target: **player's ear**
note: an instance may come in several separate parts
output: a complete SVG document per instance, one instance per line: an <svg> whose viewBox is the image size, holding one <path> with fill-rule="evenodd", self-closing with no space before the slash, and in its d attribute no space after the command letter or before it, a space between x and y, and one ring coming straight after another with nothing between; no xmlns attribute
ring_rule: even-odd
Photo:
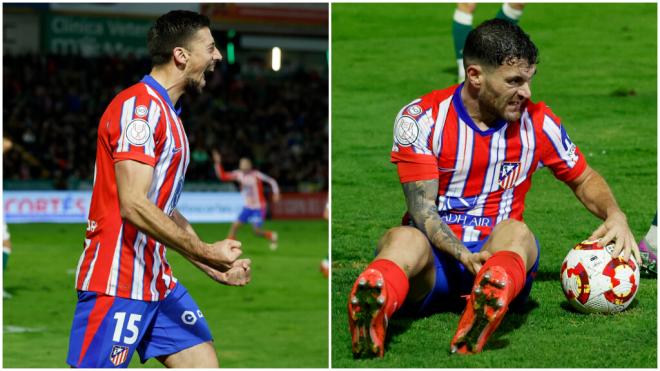
<svg viewBox="0 0 660 371"><path fill-rule="evenodd" d="M470 84L472 86L476 88L480 88L483 74L483 67L475 64L471 64L467 66L465 73L466 77L466 84Z"/></svg>
<svg viewBox="0 0 660 371"><path fill-rule="evenodd" d="M177 66L184 65L188 62L188 53L185 48L181 47L175 47L173 50L173 55L175 63Z"/></svg>

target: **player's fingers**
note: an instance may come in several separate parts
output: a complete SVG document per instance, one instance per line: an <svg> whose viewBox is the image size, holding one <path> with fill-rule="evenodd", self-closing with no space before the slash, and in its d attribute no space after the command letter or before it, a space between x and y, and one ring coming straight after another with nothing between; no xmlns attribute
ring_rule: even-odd
<svg viewBox="0 0 660 371"><path fill-rule="evenodd" d="M593 232L589 238L589 240L594 240L599 238L606 234L607 230L607 228L603 222L594 232Z"/></svg>
<svg viewBox="0 0 660 371"><path fill-rule="evenodd" d="M599 245L604 247L605 246L609 244L616 236L616 231L612 230L609 230L605 235L600 238ZM619 247L619 251L621 250Z"/></svg>
<svg viewBox="0 0 660 371"><path fill-rule="evenodd" d="M637 244L635 239L631 232L628 236L629 241L631 246L632 254L636 261L636 263L641 264L642 262L638 244Z"/></svg>
<svg viewBox="0 0 660 371"><path fill-rule="evenodd" d="M615 242L614 249L612 255L614 258L619 257L619 256L622 251L624 247L623 238L620 238L613 242ZM601 244L604 246L608 244L606 243Z"/></svg>
<svg viewBox="0 0 660 371"><path fill-rule="evenodd" d="M239 248L242 246L241 242L233 239L228 239L224 241L227 241L229 247L232 248Z"/></svg>
<svg viewBox="0 0 660 371"><path fill-rule="evenodd" d="M479 271L481 270L482 266L483 265L479 262L476 262L472 264L473 273L472 271L472 273L476 276Z"/></svg>
<svg viewBox="0 0 660 371"><path fill-rule="evenodd" d="M632 249L630 245L626 245L623 249L623 260L627 262L629 259L632 252Z"/></svg>
<svg viewBox="0 0 660 371"><path fill-rule="evenodd" d="M487 261L492 255L489 251L481 251L479 254L480 259L481 263L483 263Z"/></svg>

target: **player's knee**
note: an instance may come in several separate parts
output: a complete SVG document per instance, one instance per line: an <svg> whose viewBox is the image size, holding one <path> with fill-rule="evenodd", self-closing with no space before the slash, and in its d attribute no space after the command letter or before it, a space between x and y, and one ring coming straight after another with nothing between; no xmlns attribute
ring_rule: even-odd
<svg viewBox="0 0 660 371"><path fill-rule="evenodd" d="M411 252L417 250L422 251L426 246L426 237L417 228L406 226L398 226L388 230L381 239L378 245L378 250L379 252L386 249L405 249Z"/></svg>
<svg viewBox="0 0 660 371"><path fill-rule="evenodd" d="M473 14L476 9L477 5L476 3L458 3L457 6L458 10L459 10L466 13Z"/></svg>
<svg viewBox="0 0 660 371"><path fill-rule="evenodd" d="M508 219L498 224L499 228L506 231L506 232L513 240L516 245L531 246L535 243L535 238L530 228L524 222L513 219Z"/></svg>

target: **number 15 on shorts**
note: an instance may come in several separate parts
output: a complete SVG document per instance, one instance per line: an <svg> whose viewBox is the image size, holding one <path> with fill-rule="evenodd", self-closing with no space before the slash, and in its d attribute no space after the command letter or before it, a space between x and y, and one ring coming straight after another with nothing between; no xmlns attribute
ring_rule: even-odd
<svg viewBox="0 0 660 371"><path fill-rule="evenodd" d="M132 345L138 340L139 332L139 328L136 324L142 320L142 314L130 313L126 322L126 312L116 312L114 316L116 323L112 340L115 342L121 342L128 345Z"/></svg>

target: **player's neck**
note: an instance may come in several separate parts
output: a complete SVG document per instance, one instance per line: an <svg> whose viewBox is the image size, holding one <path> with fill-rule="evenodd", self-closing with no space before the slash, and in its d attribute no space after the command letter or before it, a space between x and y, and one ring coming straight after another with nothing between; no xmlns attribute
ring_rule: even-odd
<svg viewBox="0 0 660 371"><path fill-rule="evenodd" d="M173 105L176 106L178 100L185 91L185 79L182 73L175 69L172 72L172 67L165 65L166 66L152 68L150 75L153 78L166 90Z"/></svg>
<svg viewBox="0 0 660 371"><path fill-rule="evenodd" d="M478 97L478 93L471 89L466 83L461 91L461 100L468 114L476 125L482 130L487 130L496 124L497 117L488 113L483 111L480 107Z"/></svg>

